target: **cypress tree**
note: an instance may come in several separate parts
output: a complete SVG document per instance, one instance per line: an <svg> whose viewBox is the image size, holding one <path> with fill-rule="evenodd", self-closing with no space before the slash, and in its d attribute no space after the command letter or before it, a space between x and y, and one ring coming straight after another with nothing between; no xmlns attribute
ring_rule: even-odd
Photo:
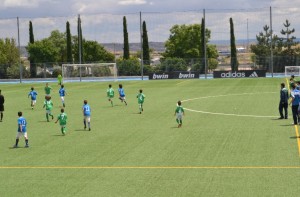
<svg viewBox="0 0 300 197"><path fill-rule="evenodd" d="M68 63L72 63L73 62L72 53L72 44L71 37L70 28L70 24L68 21L66 24L66 31L67 47L67 61Z"/></svg>
<svg viewBox="0 0 300 197"><path fill-rule="evenodd" d="M81 52L80 54L81 58L81 62L78 63L82 63L84 62L83 51L83 41L82 36L83 38L82 34L81 21L80 16L78 19L78 25L77 29L78 33L78 50L80 46L80 50Z"/></svg>
<svg viewBox="0 0 300 197"><path fill-rule="evenodd" d="M127 25L126 18L124 15L123 20L123 28L124 42L123 55L123 59L129 59L130 54L129 53L129 43L128 38Z"/></svg>
<svg viewBox="0 0 300 197"><path fill-rule="evenodd" d="M199 61L201 61L200 66L200 73L204 73L205 71L205 47L206 43L205 38L205 31L204 18L202 18L201 25L201 32L200 47L200 56L201 60Z"/></svg>
<svg viewBox="0 0 300 197"><path fill-rule="evenodd" d="M31 78L35 78L36 76L36 65L34 59L31 57L29 57L30 63L30 74ZM30 44L34 44L34 39L33 28L32 23L33 22L29 21L29 42Z"/></svg>
<svg viewBox="0 0 300 197"><path fill-rule="evenodd" d="M148 36L147 32L146 23L147 22L143 21L143 26L142 24L143 32L142 36L143 38L143 60L146 64L150 65L150 54L149 47Z"/></svg>
<svg viewBox="0 0 300 197"><path fill-rule="evenodd" d="M230 35L231 51L231 70L234 71L238 71L238 66L237 53L235 41L234 29L233 22L232 18L230 18Z"/></svg>

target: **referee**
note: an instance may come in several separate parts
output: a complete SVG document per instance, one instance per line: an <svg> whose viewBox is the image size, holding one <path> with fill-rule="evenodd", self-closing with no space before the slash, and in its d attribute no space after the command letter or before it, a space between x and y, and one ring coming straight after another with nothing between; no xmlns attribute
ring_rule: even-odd
<svg viewBox="0 0 300 197"><path fill-rule="evenodd" d="M289 99L288 91L285 87L285 83L281 83L280 97L279 110L280 115L279 119L285 119L283 118L287 119L288 117L288 97ZM284 111L284 116L283 113L283 109Z"/></svg>

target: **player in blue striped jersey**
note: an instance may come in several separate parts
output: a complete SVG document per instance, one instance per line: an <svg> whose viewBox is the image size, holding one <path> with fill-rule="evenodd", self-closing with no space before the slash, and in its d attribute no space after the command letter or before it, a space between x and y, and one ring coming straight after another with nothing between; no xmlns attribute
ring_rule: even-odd
<svg viewBox="0 0 300 197"><path fill-rule="evenodd" d="M66 94L66 92L64 88L64 85L61 85L61 87L59 91L59 93L63 106L64 107L65 107L65 103L64 98Z"/></svg>
<svg viewBox="0 0 300 197"><path fill-rule="evenodd" d="M121 101L122 102L126 103L124 104L127 105L127 102L126 101L124 89L123 90L122 84L119 84L119 89L118 90L119 94L119 98Z"/></svg>
<svg viewBox="0 0 300 197"><path fill-rule="evenodd" d="M36 99L38 94L34 89L34 87L31 87L31 90L28 94L28 99L30 95L31 99L31 108L33 109L36 103Z"/></svg>
<svg viewBox="0 0 300 197"><path fill-rule="evenodd" d="M91 109L87 101L88 100L84 100L84 104L82 108L84 119L84 129L86 129L86 123L88 123L88 128L90 132L91 130L90 123Z"/></svg>
<svg viewBox="0 0 300 197"><path fill-rule="evenodd" d="M18 146L19 140L19 138L23 135L25 139L25 147L27 148L29 147L28 140L27 131L26 126L27 128L27 123L26 119L22 116L22 112L18 112L18 126L16 140L14 147L15 148L19 147Z"/></svg>

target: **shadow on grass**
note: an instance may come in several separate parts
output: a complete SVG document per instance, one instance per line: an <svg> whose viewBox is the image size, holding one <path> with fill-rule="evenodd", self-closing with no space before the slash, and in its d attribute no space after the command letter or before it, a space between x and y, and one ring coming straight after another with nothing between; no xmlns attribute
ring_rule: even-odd
<svg viewBox="0 0 300 197"><path fill-rule="evenodd" d="M290 139L296 139L300 138L300 136L294 136L290 137Z"/></svg>
<svg viewBox="0 0 300 197"><path fill-rule="evenodd" d="M73 131L88 131L88 129L76 129Z"/></svg>
<svg viewBox="0 0 300 197"><path fill-rule="evenodd" d="M286 124L284 125L279 125L282 126L294 126L294 124Z"/></svg>
<svg viewBox="0 0 300 197"><path fill-rule="evenodd" d="M56 135L51 135L54 136L66 136L62 134L54 134Z"/></svg>

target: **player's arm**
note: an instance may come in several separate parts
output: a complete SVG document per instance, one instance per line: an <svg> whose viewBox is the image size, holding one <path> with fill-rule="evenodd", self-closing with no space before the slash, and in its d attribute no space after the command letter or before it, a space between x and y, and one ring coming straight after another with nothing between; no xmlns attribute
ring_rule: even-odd
<svg viewBox="0 0 300 197"><path fill-rule="evenodd" d="M55 122L56 124L60 118L60 115Z"/></svg>

